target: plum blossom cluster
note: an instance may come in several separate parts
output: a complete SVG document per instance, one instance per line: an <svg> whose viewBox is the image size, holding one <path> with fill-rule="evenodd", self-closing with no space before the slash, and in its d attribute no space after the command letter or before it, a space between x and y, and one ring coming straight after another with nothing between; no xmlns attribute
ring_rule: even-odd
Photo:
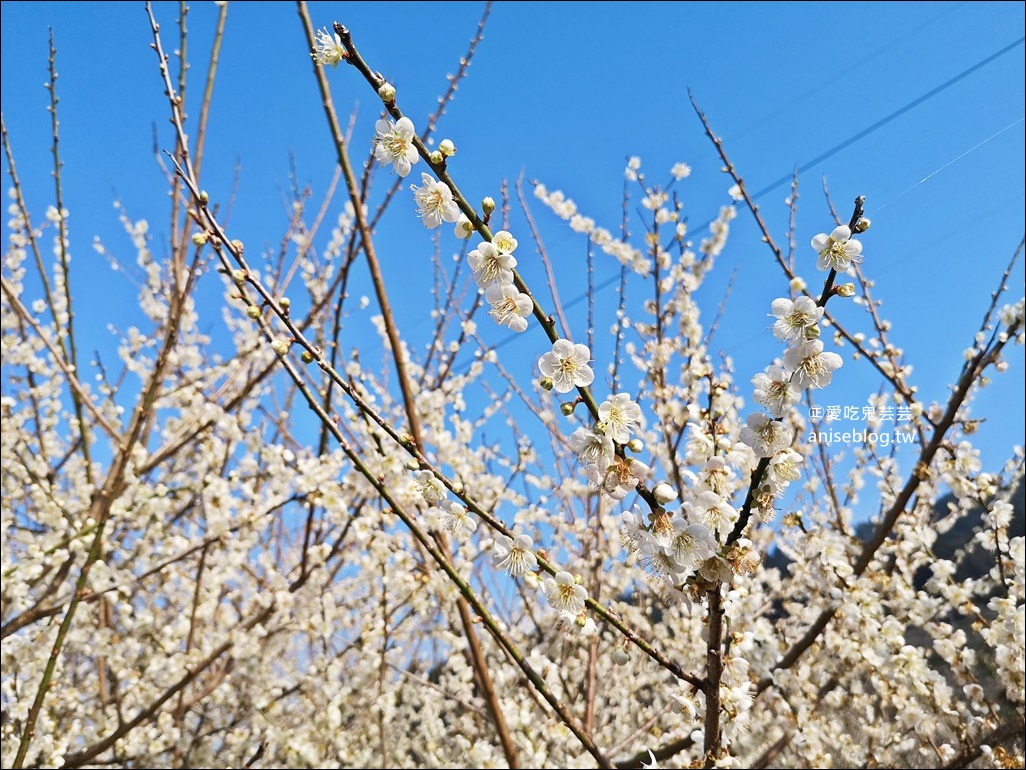
<svg viewBox="0 0 1026 770"><path fill-rule="evenodd" d="M587 235L590 241L599 247L605 253L613 257L622 265L630 267L637 274L645 276L651 274L652 262L641 251L625 241L615 238L609 230L597 225L593 218L580 213L575 202L560 191L549 191L544 184L538 183L534 189L534 195L560 218L567 222L573 231Z"/></svg>
<svg viewBox="0 0 1026 770"><path fill-rule="evenodd" d="M768 413L754 413L748 416L740 437L758 456L769 460L767 482L757 500L761 512L769 512L773 498L782 494L787 485L799 477L797 466L802 456L789 448L794 438L793 429L783 421L792 408L798 404L805 390L825 388L831 381L833 374L843 363L838 354L824 350L819 327L825 309L809 296L804 295L795 299L779 298L772 302L773 333L776 338L789 344L782 357L752 378L755 402L765 408ZM845 270L858 262L862 248L860 242L851 239L851 229L842 225L829 234L819 234L812 239L812 245L819 255L818 265L820 269Z"/></svg>
<svg viewBox="0 0 1026 770"><path fill-rule="evenodd" d="M491 241L483 241L468 253L467 259L479 290L483 291L490 309L488 314L499 324L519 333L525 331L534 305L532 298L517 287L514 272L517 262L513 254L519 243L508 231L496 232Z"/></svg>
<svg viewBox="0 0 1026 770"><path fill-rule="evenodd" d="M592 486L603 491L616 501L622 500L651 474L651 469L635 457L628 455L625 448L633 445L632 434L639 429L642 414L640 406L626 393L618 393L603 402L598 407L598 420L591 428L579 427L570 437L571 448L581 463ZM552 349L541 356L538 365L543 377L541 386L561 394L591 385L595 376L589 363L591 356L588 346L559 338L553 344Z"/></svg>

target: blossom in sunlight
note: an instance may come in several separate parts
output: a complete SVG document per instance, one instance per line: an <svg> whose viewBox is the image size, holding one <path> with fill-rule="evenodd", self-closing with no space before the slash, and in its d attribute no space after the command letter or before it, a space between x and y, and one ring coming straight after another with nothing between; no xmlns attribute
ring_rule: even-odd
<svg viewBox="0 0 1026 770"><path fill-rule="evenodd" d="M522 293L514 285L498 284L490 285L485 294L485 300L491 304L490 316L499 324L505 326L518 333L526 330L528 326L527 318L533 310L533 303L529 295Z"/></svg>
<svg viewBox="0 0 1026 770"><path fill-rule="evenodd" d="M614 456L612 463L607 468L602 483L603 488L614 500L621 500L636 488L639 482L650 474L649 466L634 458L622 458Z"/></svg>
<svg viewBox="0 0 1026 770"><path fill-rule="evenodd" d="M504 230L498 232L493 235L492 243L498 250L502 254L512 254L516 249L518 245L518 240L509 232Z"/></svg>
<svg viewBox="0 0 1026 770"><path fill-rule="evenodd" d="M612 439L605 435L583 427L577 429L570 437L571 448L583 464L596 466L602 473L613 462L614 450Z"/></svg>
<svg viewBox="0 0 1026 770"><path fill-rule="evenodd" d="M843 362L838 354L831 352L823 352L824 345L820 339L804 341L784 353L784 363L786 368L793 373L793 381L800 388L824 388L831 382L833 372L841 366Z"/></svg>
<svg viewBox="0 0 1026 770"><path fill-rule="evenodd" d="M793 430L781 421L773 420L764 414L755 413L748 416L745 426L741 428L739 437L741 441L751 447L758 457L769 457L790 445L793 438Z"/></svg>
<svg viewBox="0 0 1026 770"><path fill-rule="evenodd" d="M698 517L710 530L723 534L728 534L738 517L738 513L729 503L716 493L711 491L705 491L698 495L693 502L693 514Z"/></svg>
<svg viewBox="0 0 1026 770"><path fill-rule="evenodd" d="M375 125L376 133L374 151L375 158L381 166L392 164L396 172L401 177L405 177L410 173L412 165L416 164L420 158L417 150L413 143L415 132L412 121L406 116L394 123L386 119L378 120Z"/></svg>
<svg viewBox="0 0 1026 770"><path fill-rule="evenodd" d="M537 558L532 551L533 541L531 537L525 534L520 534L513 538L505 535L496 536L493 552L493 563L496 568L504 570L512 576L517 577L536 570L538 566Z"/></svg>
<svg viewBox="0 0 1026 770"><path fill-rule="evenodd" d="M830 235L821 233L815 236L811 241L812 248L820 255L817 264L819 269L824 270L831 269L841 271L845 271L854 264L860 263L862 246L858 240L851 238L851 230L845 224L834 229Z"/></svg>
<svg viewBox="0 0 1026 770"><path fill-rule="evenodd" d="M508 285L514 282L513 268L517 265L517 260L511 254L501 252L493 242L482 242L477 248L469 252L467 256L468 263L473 271L476 285L483 290L497 284Z"/></svg>
<svg viewBox="0 0 1026 770"><path fill-rule="evenodd" d="M575 344L565 339L559 339L554 343L551 351L544 354L539 361L539 367L543 375L551 379L557 393L566 393L577 387L586 387L594 381L594 372L588 364L591 357L589 348L583 344Z"/></svg>
<svg viewBox="0 0 1026 770"><path fill-rule="evenodd" d="M447 491L442 482L430 471L424 470L414 472L415 480L415 486L417 490L429 505L436 505L445 499Z"/></svg>
<svg viewBox="0 0 1026 770"><path fill-rule="evenodd" d="M471 516L465 507L455 502L448 502L439 507L436 514L439 523L447 530L459 535L476 531L477 523Z"/></svg>
<svg viewBox="0 0 1026 770"><path fill-rule="evenodd" d="M671 167L671 174L675 180L679 181L689 176L692 171L691 167L686 163L678 162Z"/></svg>
<svg viewBox="0 0 1026 770"><path fill-rule="evenodd" d="M311 54L317 64L323 66L330 65L337 68L338 63L348 58L348 54L345 49L340 38L337 33L329 32L326 28L317 31L314 50Z"/></svg>
<svg viewBox="0 0 1026 770"><path fill-rule="evenodd" d="M790 342L798 342L806 339L806 331L819 323L825 309L817 305L815 301L805 295L794 300L779 298L774 300L771 306L772 313L777 319L773 327L773 333L776 338Z"/></svg>
<svg viewBox="0 0 1026 770"><path fill-rule="evenodd" d="M716 542L708 527L700 523L690 524L683 517L678 515L672 519L673 531L669 545L666 549L667 555L681 567L690 570L695 570L705 561L714 555Z"/></svg>
<svg viewBox="0 0 1026 770"><path fill-rule="evenodd" d="M778 365L770 365L765 371L754 376L751 381L755 389L753 396L755 402L767 408L773 417L782 417L798 404L801 398L801 389L791 382L791 374Z"/></svg>
<svg viewBox="0 0 1026 770"><path fill-rule="evenodd" d="M445 184L426 173L422 173L422 186L411 185L411 189L415 194L415 198L418 208L418 213L426 227L430 229L437 228L443 222L456 222L460 214L458 206L449 187Z"/></svg>
<svg viewBox="0 0 1026 770"><path fill-rule="evenodd" d="M782 491L788 484L799 479L802 474L798 467L804 459L800 453L788 448L774 454L770 459L770 463L768 467L769 478L778 491Z"/></svg>
<svg viewBox="0 0 1026 770"><path fill-rule="evenodd" d="M560 571L552 578L546 580L546 593L549 605L558 611L568 613L574 617L584 611L588 593L584 587L576 582L572 574L565 571Z"/></svg>
<svg viewBox="0 0 1026 770"><path fill-rule="evenodd" d="M600 405L598 410L601 430L619 444L626 444L630 439L631 433L637 429L641 414L641 407L626 394L620 393L605 401Z"/></svg>

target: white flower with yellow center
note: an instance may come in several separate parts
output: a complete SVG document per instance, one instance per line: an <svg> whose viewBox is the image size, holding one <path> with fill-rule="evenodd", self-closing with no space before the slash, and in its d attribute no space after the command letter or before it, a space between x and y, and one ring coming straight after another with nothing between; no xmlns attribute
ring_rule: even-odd
<svg viewBox="0 0 1026 770"><path fill-rule="evenodd" d="M823 308L818 306L810 297L802 296L793 301L786 298L779 298L773 301L771 307L773 315L778 319L774 324L773 329L774 336L778 339L790 342L796 342L806 339L806 330L818 324L824 312Z"/></svg>
<svg viewBox="0 0 1026 770"><path fill-rule="evenodd" d="M410 173L412 165L418 162L420 158L417 150L413 143L415 132L412 121L404 116L394 123L386 119L378 120L375 125L376 132L374 154L379 165L384 166L391 163L400 177L405 177Z"/></svg>
<svg viewBox="0 0 1026 770"><path fill-rule="evenodd" d="M755 402L767 408L774 417L782 417L801 401L801 389L791 383L791 374L778 365L771 365L762 373L755 375L751 382L755 389L753 397Z"/></svg>
<svg viewBox="0 0 1026 770"><path fill-rule="evenodd" d="M819 255L817 265L820 270L832 269L839 271L847 271L852 265L860 262L862 246L859 241L851 238L852 233L848 226L843 225L834 229L830 235L818 234L812 240L811 245Z"/></svg>
<svg viewBox="0 0 1026 770"><path fill-rule="evenodd" d="M631 433L637 429L641 414L641 407L632 400L629 395L621 393L615 395L610 399L603 402L599 407L600 430L620 444L626 444L630 439Z"/></svg>
<svg viewBox="0 0 1026 770"><path fill-rule="evenodd" d="M822 340L816 339L801 343L784 352L784 367L793 373L792 382L800 389L810 388L814 389L826 387L831 381L833 372L841 366L843 362L838 354L830 352L823 352L824 346Z"/></svg>
<svg viewBox="0 0 1026 770"><path fill-rule="evenodd" d="M793 436L793 430L782 422L774 420L762 413L752 413L746 420L746 424L741 430L739 435L740 441L751 447L758 457L770 457L777 452L790 446Z"/></svg>
<svg viewBox="0 0 1026 770"><path fill-rule="evenodd" d="M494 285L511 285L514 281L513 269L517 264L517 260L511 254L503 252L492 242L482 242L477 248L469 252L467 256L468 262L474 273L475 282L480 289L487 289Z"/></svg>
<svg viewBox="0 0 1026 770"><path fill-rule="evenodd" d="M554 343L551 351L544 354L539 361L539 367L543 375L552 380L554 390L559 393L566 393L577 387L586 387L594 381L594 372L588 364L590 360L590 350L586 345L573 343L565 339L559 339Z"/></svg>
<svg viewBox="0 0 1026 770"><path fill-rule="evenodd" d="M576 582L572 574L565 571L559 571L553 578L546 581L546 590L548 602L556 611L565 612L575 616L584 611L588 593L584 587Z"/></svg>
<svg viewBox="0 0 1026 770"><path fill-rule="evenodd" d="M458 206L449 187L445 184L426 173L422 173L422 187L411 185L410 189L414 192L419 214L425 226L430 229L437 228L443 222L456 222L460 214Z"/></svg>
<svg viewBox="0 0 1026 770"><path fill-rule="evenodd" d="M496 322L518 333L526 330L528 326L527 318L533 310L533 303L529 295L522 293L514 285L495 284L488 287L485 294L486 301L490 303L491 307L489 314Z"/></svg>
<svg viewBox="0 0 1026 770"><path fill-rule="evenodd" d="M322 66L330 65L334 68L342 61L348 58L348 54L345 49L340 38L337 33L330 32L325 28L316 33L315 46L312 55L316 63Z"/></svg>
<svg viewBox="0 0 1026 770"><path fill-rule="evenodd" d="M513 538L505 535L498 535L494 543L493 557L493 563L496 568L504 570L512 576L517 577L536 570L538 566L537 559L532 551L533 541L531 537L525 534L520 534Z"/></svg>

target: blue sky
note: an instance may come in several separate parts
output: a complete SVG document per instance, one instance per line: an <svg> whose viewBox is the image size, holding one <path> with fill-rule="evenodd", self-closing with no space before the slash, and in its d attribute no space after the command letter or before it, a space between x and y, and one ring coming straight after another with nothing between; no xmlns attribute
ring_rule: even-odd
<svg viewBox="0 0 1026 770"><path fill-rule="evenodd" d="M816 278L809 238L831 227L821 189L823 176L845 218L855 195L865 195L873 227L864 238L865 268L893 326L892 337L916 367L912 377L925 401L943 400L1004 266L1024 234L1024 5L1020 3L498 3L469 72L439 129L460 148L450 168L470 199L498 194L500 181L524 174L568 195L603 226L617 228L625 157L639 154L652 179L665 178L672 163L686 160L695 172L678 187L693 228L709 220L727 200L729 182L688 101L689 87L753 192L769 188L797 166L803 169L797 241L810 285ZM65 195L71 218L76 287L105 300L81 306L79 320L104 347L108 322L128 326L135 298L127 283L110 273L90 246L95 235L131 259L111 202L120 198L132 218L148 218L156 238L166 231L166 187L152 155L154 127L161 147L173 146L143 3L2 3L2 108L29 203L40 219L52 194L46 90L47 27L53 27L57 46ZM230 225L249 245L276 245L287 220L281 203L293 152L298 179L323 194L335 164L294 4L263 1L230 5L203 180L215 201L228 199L237 162L242 171ZM397 86L403 110L420 126L463 55L484 7L479 3L311 3L315 26L345 23L368 62ZM780 352L768 330L769 303L787 289L744 211L715 273L703 290L706 318L714 313L733 270L737 276L715 347L734 357L741 385ZM419 299L425 284L411 266L431 253L431 240L400 203L383 229L379 251L406 329L431 328ZM974 411L990 418L979 433L986 466L994 471L1023 438L1024 362L1017 348L1008 372L980 397ZM338 110L359 105L352 155L368 148L379 102L356 73L343 66L330 74ZM542 226L567 300L582 290L581 241L537 206L532 210ZM202 2L189 15L194 97L199 91L217 9ZM865 365L848 362L835 403L861 402L878 384ZM786 185L760 198L763 213L782 243L787 226ZM532 362L545 346L540 334L526 334L508 347ZM178 4L160 2L154 5L171 48ZM1008 302L1022 295L1023 267L1018 264ZM597 259L598 279L617 274L614 263ZM496 342L507 336L488 324L483 333ZM616 302L611 291L599 295L599 310ZM851 329L865 323L864 315L848 313ZM383 172L376 183L383 190L393 179Z"/></svg>

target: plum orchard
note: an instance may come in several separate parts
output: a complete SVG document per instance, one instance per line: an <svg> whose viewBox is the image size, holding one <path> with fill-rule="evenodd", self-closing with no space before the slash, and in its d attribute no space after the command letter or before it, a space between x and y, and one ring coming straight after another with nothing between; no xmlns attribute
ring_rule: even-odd
<svg viewBox="0 0 1026 770"><path fill-rule="evenodd" d="M168 242L155 249L147 223L123 217L141 272L137 320L121 335L115 364L86 357L74 308L101 299L73 292L68 213L62 203L53 55L50 86L58 195L43 224L34 224L3 128L13 187L3 272L2 736L3 766L416 767L717 767L1022 766L1024 541L1012 528L1011 492L1022 476L1021 448L1002 470L982 472L967 408L1008 345L1023 342L1023 300L1004 303L1006 270L943 403L924 404L871 294L872 252L863 201L792 255L778 247L722 145L698 112L734 186L707 237L695 245L680 211L690 167L677 162L659 184L636 157L625 167L624 213L641 211L642 238L604 229L562 193L535 182L532 194L588 248L588 257L622 270L616 307L598 308L591 283L587 324L569 324L537 231L512 227L507 187L475 205L456 182L456 143L432 134L481 37L478 32L437 114L422 122L402 112L402 94L362 57L344 25L316 31L302 2L300 12L346 198L317 207L297 193L280 259L254 253L199 180L206 132L186 133L184 59L167 55L160 26L149 18L176 142L166 157L171 196ZM738 206L756 223L781 276L762 341L766 368L739 377L712 352L695 296L723 250ZM433 294L422 293L433 337L415 345L391 308L397 275L383 268L375 227L385 212L421 221L435 243ZM836 380L856 374L871 378L868 430L903 441L859 443L844 464L814 439L828 422L808 416ZM384 107L371 135L346 138L327 79L363 80ZM969 521L974 533L947 559L933 551L939 534ZM532 339L532 357L501 356L493 341L506 332ZM347 290L358 266L368 274L374 297L357 304ZM211 308L196 299L200 282L221 282L224 305ZM878 513L861 533L852 518L860 494ZM855 329L833 315L843 302L866 310ZM411 267L426 245L411 242L402 257ZM547 272L525 270L538 245ZM377 335L348 334L361 317ZM349 153L371 144L362 167ZM371 198L372 178L392 189Z"/></svg>

